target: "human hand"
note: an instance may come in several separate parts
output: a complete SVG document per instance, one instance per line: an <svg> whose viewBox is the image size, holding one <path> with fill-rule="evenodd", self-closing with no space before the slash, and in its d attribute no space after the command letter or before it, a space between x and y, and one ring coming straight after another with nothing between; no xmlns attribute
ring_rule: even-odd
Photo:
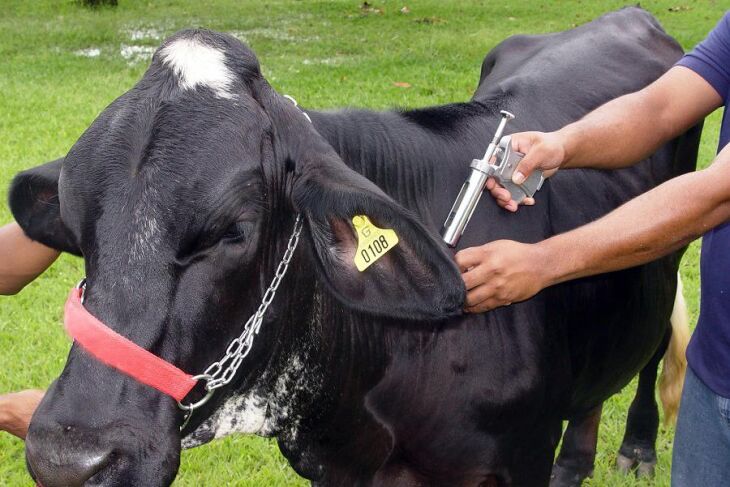
<svg viewBox="0 0 730 487"><path fill-rule="evenodd" d="M22 439L26 436L29 424L32 416L38 406L44 395L44 391L38 390L26 390L18 392L0 395L0 431L6 431Z"/></svg>
<svg viewBox="0 0 730 487"><path fill-rule="evenodd" d="M458 252L454 258L461 271L467 292L464 310L473 313L482 312L528 299L536 294L551 282L543 269L547 269L545 257L537 244L527 244L506 240L498 240L481 246L468 248Z"/></svg>
<svg viewBox="0 0 730 487"><path fill-rule="evenodd" d="M521 184L536 170L542 170L546 178L552 176L564 162L565 158L564 138L559 132L552 132L546 133L533 131L512 134L512 149L525 154L515 170L512 179L515 184ZM511 197L509 191L497 183L493 178L489 178L486 187L501 207L513 212L517 211L518 205ZM534 198L525 198L521 204L526 205L534 205Z"/></svg>

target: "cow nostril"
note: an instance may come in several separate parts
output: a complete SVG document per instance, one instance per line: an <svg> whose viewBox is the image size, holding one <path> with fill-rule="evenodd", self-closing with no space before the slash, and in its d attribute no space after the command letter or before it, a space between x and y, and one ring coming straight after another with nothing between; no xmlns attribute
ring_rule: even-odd
<svg viewBox="0 0 730 487"><path fill-rule="evenodd" d="M29 469L37 483L45 487L72 487L81 486L108 465L113 457L113 451L102 451L79 450L64 448L54 448L52 444L44 443L42 455L35 445L31 436L26 443L26 458Z"/></svg>

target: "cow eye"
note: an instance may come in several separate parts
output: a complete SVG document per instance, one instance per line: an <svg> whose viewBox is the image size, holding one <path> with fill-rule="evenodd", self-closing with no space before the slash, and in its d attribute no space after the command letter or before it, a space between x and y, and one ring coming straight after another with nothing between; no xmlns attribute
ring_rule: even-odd
<svg viewBox="0 0 730 487"><path fill-rule="evenodd" d="M250 222L243 221L239 221L228 227L228 228L222 237L222 240L233 241L239 241L245 238L249 232L251 226Z"/></svg>

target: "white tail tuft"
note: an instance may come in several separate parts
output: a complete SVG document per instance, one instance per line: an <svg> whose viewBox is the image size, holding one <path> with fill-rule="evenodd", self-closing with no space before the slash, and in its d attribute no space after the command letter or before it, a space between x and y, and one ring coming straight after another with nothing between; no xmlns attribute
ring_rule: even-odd
<svg viewBox="0 0 730 487"><path fill-rule="evenodd" d="M672 334L663 362L663 366L659 384L659 393L664 412L664 424L675 423L679 407L687 364L686 357L686 350L689 340L689 318L686 304L683 294L682 278L678 275L676 296L671 317Z"/></svg>

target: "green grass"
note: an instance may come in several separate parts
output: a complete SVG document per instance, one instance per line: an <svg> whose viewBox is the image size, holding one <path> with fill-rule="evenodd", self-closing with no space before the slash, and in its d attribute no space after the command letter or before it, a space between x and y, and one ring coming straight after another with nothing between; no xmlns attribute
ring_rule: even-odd
<svg viewBox="0 0 730 487"><path fill-rule="evenodd" d="M157 47L161 38L187 26L234 32L245 39L258 55L266 76L280 92L292 94L306 107L360 106L379 109L397 106L415 107L467 100L475 88L482 59L489 49L509 35L563 30L585 22L629 2L580 0L556 2L422 1L396 3L370 0L377 10L363 10L357 1L311 2L293 0L196 2L167 0L151 2L120 0L119 8L84 9L75 2L3 0L0 11L0 222L11 221L6 202L7 185L15 172L64 154L100 111L141 77L147 62L122 57L123 46ZM44 275L16 297L0 299L0 393L28 387L45 387L62 370L69 344L60 325L62 305L67 292L83 273L80 260L65 256ZM177 485L301 485L272 441L238 436L184 453ZM669 485L672 429L662 430L658 444L659 464L655 481L640 481L614 473L613 462L622 437L626 410L634 392L634 384L605 404L593 486ZM702 39L724 12L718 1L671 1L642 2L687 49ZM0 433L0 485L31 485L23 463L22 442ZM693 320L697 314L698 288L698 244L693 245L681 265ZM699 160L703 166L713 160L720 118L716 113L707 121ZM86 49L100 49L99 57L84 57L77 53ZM410 88L396 87L394 82L409 82ZM399 12L405 4L411 11L406 14Z"/></svg>

